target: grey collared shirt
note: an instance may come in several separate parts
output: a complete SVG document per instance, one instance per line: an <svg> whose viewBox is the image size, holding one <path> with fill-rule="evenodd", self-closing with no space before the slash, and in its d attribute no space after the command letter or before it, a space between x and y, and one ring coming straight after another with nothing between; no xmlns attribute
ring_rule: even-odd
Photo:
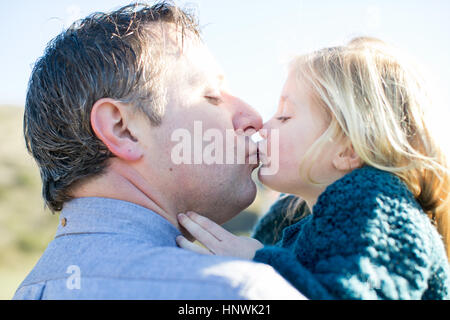
<svg viewBox="0 0 450 320"><path fill-rule="evenodd" d="M181 233L164 218L152 211L138 205L120 200L93 197L75 199L65 204L60 216L60 221L55 238L49 245L36 265L16 291L14 299L260 299L305 299L302 295L289 284L268 265L226 257L198 254L176 247L175 237Z"/></svg>

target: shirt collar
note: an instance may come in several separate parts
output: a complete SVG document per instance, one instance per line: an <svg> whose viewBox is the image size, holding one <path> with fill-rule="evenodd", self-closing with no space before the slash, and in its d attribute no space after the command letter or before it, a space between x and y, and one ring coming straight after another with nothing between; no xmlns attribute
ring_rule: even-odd
<svg viewBox="0 0 450 320"><path fill-rule="evenodd" d="M55 238L67 235L76 234L106 233L127 235L147 241L156 246L176 246L175 237L180 235L180 231L167 220L158 214L146 208L130 202L114 199L94 197L88 197L84 198L77 198L65 203L63 209L60 214L60 222L58 226Z"/></svg>

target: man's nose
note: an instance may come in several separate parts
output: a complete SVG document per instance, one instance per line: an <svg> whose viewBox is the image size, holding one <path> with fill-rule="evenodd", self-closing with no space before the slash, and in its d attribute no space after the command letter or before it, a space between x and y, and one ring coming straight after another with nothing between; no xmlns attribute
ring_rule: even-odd
<svg viewBox="0 0 450 320"><path fill-rule="evenodd" d="M249 105L243 101L236 97L230 96L231 101L230 106L233 117L232 120L235 131L242 131L247 134L252 134L261 129L262 125L263 125L262 118L258 112Z"/></svg>

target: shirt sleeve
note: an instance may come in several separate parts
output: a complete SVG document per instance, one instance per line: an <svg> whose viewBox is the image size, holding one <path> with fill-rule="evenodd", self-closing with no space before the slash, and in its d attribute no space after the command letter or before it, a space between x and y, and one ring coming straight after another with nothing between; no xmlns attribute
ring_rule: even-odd
<svg viewBox="0 0 450 320"><path fill-rule="evenodd" d="M15 300L41 300L43 292L45 288L45 283L38 283L36 284L30 285L22 287L19 288L14 295L12 299Z"/></svg>

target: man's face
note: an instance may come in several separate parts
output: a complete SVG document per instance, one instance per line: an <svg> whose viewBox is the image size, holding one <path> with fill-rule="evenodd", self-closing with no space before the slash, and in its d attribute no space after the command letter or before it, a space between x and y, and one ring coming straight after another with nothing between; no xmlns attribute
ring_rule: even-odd
<svg viewBox="0 0 450 320"><path fill-rule="evenodd" d="M256 187L251 178L251 173L256 167L256 145L247 137L262 127L262 120L258 113L242 101L228 92L225 86L223 73L205 45L190 39L185 45L183 53L169 69L166 81L167 91L167 103L165 113L160 126L149 128L150 139L145 142L145 168L152 168L150 173L140 169L142 175L147 176L153 186L162 188L173 198L168 200L177 205L176 209L179 213L191 210L207 216L219 223L227 221L251 204L256 196ZM173 149L183 145L184 153L191 152L189 163L180 163L174 158L181 153ZM245 162L243 163L236 148L236 140L247 140L245 151ZM217 155L216 152L223 152L222 163L208 163L208 157ZM189 139L174 139L179 132L187 134ZM214 137L208 140L208 129L214 129Z"/></svg>

